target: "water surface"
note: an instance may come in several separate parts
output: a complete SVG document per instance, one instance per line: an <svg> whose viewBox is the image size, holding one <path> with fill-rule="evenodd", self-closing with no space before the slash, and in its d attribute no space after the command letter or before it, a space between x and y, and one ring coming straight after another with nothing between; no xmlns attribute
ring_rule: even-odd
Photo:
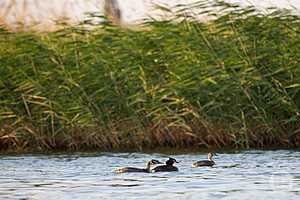
<svg viewBox="0 0 300 200"><path fill-rule="evenodd" d="M218 152L218 156L214 157L217 166L210 168L192 168L191 166L194 161L207 158L207 153L187 153L174 155L153 153L86 153L64 154L36 155L0 156L0 199L33 200L37 199L57 200L62 199L66 200L71 199L161 199L169 198L182 199L288 199L300 199L300 151L281 150L273 151L265 151L251 150L238 152ZM147 161L152 158L165 162L170 155L181 162L175 165L179 168L179 172L147 173L130 173L116 174L112 172L116 169L128 166L137 167L144 167Z"/></svg>

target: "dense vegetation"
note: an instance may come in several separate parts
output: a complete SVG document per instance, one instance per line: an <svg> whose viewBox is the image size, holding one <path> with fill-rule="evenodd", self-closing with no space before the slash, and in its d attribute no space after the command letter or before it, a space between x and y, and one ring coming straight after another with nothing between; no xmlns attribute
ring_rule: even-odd
<svg viewBox="0 0 300 200"><path fill-rule="evenodd" d="M267 14L258 13L253 7L244 8L214 0L210 5L201 1L191 5L182 5L171 9L158 7L169 15L165 19L149 19L135 28L126 28L113 25L107 21L96 22L89 19L77 25L63 24L63 28L53 32L41 32L29 30L10 31L3 26L0 31L0 150L77 150L98 149L105 150L133 148L137 149L163 147L236 148L289 147L300 147L300 17L285 11L270 8ZM208 21L199 20L203 14L210 17ZM100 18L95 14L91 14L95 18Z"/></svg>

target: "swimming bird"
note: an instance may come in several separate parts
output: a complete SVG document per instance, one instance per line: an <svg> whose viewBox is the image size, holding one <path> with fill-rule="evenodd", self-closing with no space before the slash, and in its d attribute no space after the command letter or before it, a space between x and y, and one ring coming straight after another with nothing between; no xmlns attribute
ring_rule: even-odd
<svg viewBox="0 0 300 200"><path fill-rule="evenodd" d="M165 172L174 171L178 171L178 168L172 165L175 163L179 163L179 162L175 160L177 159L172 158L168 158L170 159L166 161L166 165L164 165L158 166L151 170L152 173L157 172Z"/></svg>
<svg viewBox="0 0 300 200"><path fill-rule="evenodd" d="M133 172L141 172L150 173L150 165L161 164L162 164L161 162L157 160L152 159L148 161L146 167L147 168L142 169L140 168L128 167L121 169L115 170L115 173Z"/></svg>
<svg viewBox="0 0 300 200"><path fill-rule="evenodd" d="M212 159L213 155L217 156L216 155L215 153L208 153L208 160L201 160L196 162L191 166L193 167L197 167L208 166L213 167L211 166L215 165L215 163Z"/></svg>

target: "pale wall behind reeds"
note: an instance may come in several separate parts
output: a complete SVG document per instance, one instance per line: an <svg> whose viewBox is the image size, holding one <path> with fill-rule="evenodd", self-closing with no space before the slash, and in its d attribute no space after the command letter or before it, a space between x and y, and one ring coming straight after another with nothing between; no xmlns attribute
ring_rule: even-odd
<svg viewBox="0 0 300 200"><path fill-rule="evenodd" d="M55 25L55 20L60 20L64 18L69 18L73 21L78 21L83 19L86 12L96 12L104 14L104 0L0 0L0 23L3 22L9 25L13 25L17 22L27 25L31 25L35 24L37 27L48 28L52 29ZM154 10L153 4L168 5L166 6L170 7L180 3L182 4L195 2L198 0L118 0L122 15L122 24L130 24L137 23L141 20L150 16L156 16L162 14L160 11ZM229 2L239 3L246 6L247 5L252 4L262 9L272 6L291 9L300 14L300 1L298 0L243 0L226 0Z"/></svg>

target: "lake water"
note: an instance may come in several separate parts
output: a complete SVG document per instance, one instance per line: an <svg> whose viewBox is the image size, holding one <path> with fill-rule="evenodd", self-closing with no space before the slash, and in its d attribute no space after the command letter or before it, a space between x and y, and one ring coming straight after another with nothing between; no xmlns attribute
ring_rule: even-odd
<svg viewBox="0 0 300 200"><path fill-rule="evenodd" d="M214 156L215 167L191 168L192 162L207 158L207 153L199 152L169 153L83 153L39 155L20 155L14 156L0 155L0 199L36 200L45 199L49 200L100 199L184 199L282 199L300 199L300 151L282 150L270 151L250 150L247 151L217 152L218 156ZM165 162L170 156L182 162L174 164L179 168L179 172L147 173L129 173L115 174L113 170L128 166L143 168L149 159L156 159Z"/></svg>

